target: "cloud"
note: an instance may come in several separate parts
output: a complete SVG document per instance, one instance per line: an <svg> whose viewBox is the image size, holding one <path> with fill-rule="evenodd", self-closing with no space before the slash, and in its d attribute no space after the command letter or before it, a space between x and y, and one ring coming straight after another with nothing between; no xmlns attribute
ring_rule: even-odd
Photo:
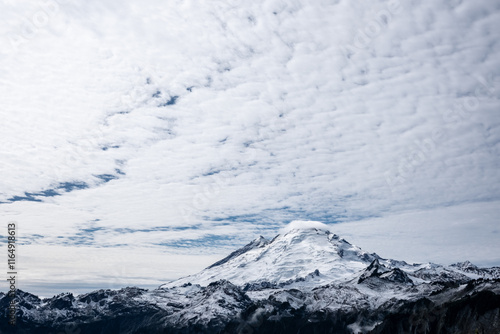
<svg viewBox="0 0 500 334"><path fill-rule="evenodd" d="M412 4L398 1L346 2L261 0L237 6L222 0L202 5L187 1L148 0L141 3L102 1L51 0L41 3L36 1L6 2L0 16L1 60L0 109L0 210L3 216L17 220L32 247L47 245L67 247L81 243L91 246L126 248L136 244L167 249L177 255L183 250L175 245L194 245L185 252L217 253L245 243L260 234L272 235L291 220L311 220L336 223L394 216L407 211L422 211L499 201L499 58L499 5L490 1L426 1Z"/></svg>
<svg viewBox="0 0 500 334"><path fill-rule="evenodd" d="M383 257L404 260L410 263L419 263L430 262L448 264L469 260L479 266L497 266L500 261L500 246L497 241L499 232L498 219L498 213L499 201L481 203L465 204L458 206L437 208L429 210L409 211L377 218L370 218L355 222L336 224L332 226L332 231L367 251L376 253Z"/></svg>
<svg viewBox="0 0 500 334"><path fill-rule="evenodd" d="M281 229L280 228L280 233L282 234L287 233L293 230L315 229L319 229L328 231L332 229L332 227L321 222L313 221L303 221L297 220L291 222Z"/></svg>

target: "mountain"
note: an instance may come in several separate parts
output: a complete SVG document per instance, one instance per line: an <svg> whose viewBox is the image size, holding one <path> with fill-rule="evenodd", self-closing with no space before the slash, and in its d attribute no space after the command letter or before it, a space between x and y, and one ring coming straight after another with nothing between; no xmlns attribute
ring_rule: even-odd
<svg viewBox="0 0 500 334"><path fill-rule="evenodd" d="M283 284L304 279L319 271L319 275L313 275L313 284L324 284L334 281L338 282L345 281L361 270L365 268L374 260L380 258L375 254L369 254L365 252L331 232L318 229L303 229L299 230L293 230L283 235L279 235L270 241L261 236L239 250L234 252L224 259L215 263L199 273L167 284L161 287L170 287L184 284L189 282L204 285L222 279L226 279L237 285L252 284L258 284L262 282L269 282L275 284Z"/></svg>
<svg viewBox="0 0 500 334"><path fill-rule="evenodd" d="M198 273L163 285L152 291L131 287L118 290L100 290L77 296L67 293L44 299L19 290L16 297L18 323L15 329L18 333L280 333L500 333L500 268L479 268L468 262L445 266L431 263L409 264L403 261L382 258L376 254L366 252L328 231L316 228L291 230L270 240L260 237ZM4 311L0 323L0 333L11 333ZM7 310L11 298L6 295L0 294L0 308Z"/></svg>
<svg viewBox="0 0 500 334"><path fill-rule="evenodd" d="M489 268L481 269L467 262L446 266L430 263L411 265L403 261L382 258L374 253L368 253L327 230L316 228L292 230L269 241L261 236L240 249L196 274L162 285L161 288L168 288L189 283L205 286L214 281L227 280L234 284L254 290L260 286L267 287L279 287L290 286L311 287L332 283L341 284L356 280L360 283L369 277L376 277L388 281L394 280L412 284L429 283L435 281L455 281L466 282L471 279L484 278L500 278L499 268Z"/></svg>

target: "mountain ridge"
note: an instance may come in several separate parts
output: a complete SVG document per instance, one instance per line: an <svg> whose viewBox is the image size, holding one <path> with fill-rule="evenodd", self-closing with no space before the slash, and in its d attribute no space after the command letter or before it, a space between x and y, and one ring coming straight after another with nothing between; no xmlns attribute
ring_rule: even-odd
<svg viewBox="0 0 500 334"><path fill-rule="evenodd" d="M80 334L165 333L333 333L385 333L389 334L424 333L453 333L474 332L495 333L500 331L500 268L480 268L467 261L448 266L430 263L409 264L404 261L382 258L374 253L368 253L329 231L312 228L287 231L270 240L261 236L196 274L167 283L153 290L129 287L118 290L100 290L77 296L66 292L45 300L19 290L15 298L18 306L16 333L47 333L74 330ZM10 333L13 329L7 327L6 314L0 314L0 333ZM0 307L7 309L11 298L0 293Z"/></svg>
<svg viewBox="0 0 500 334"><path fill-rule="evenodd" d="M205 285L214 280L226 279L238 285L263 281L271 281L278 284L290 280L298 279L318 270L323 275L322 282L325 283L341 276L347 279L347 275L363 269L373 260L380 257L375 254L369 254L329 231L315 228L307 229L294 229L283 234L279 234L270 241L264 237L260 237L232 253L227 257L211 265L199 273L182 278L162 286L182 285L190 282L196 284Z"/></svg>
<svg viewBox="0 0 500 334"><path fill-rule="evenodd" d="M479 268L467 261L447 266L432 263L410 264L402 260L386 259L375 253L369 253L354 245L329 230L316 227L289 230L285 233L279 234L270 240L260 236L221 260L214 263L198 273L184 277L162 285L159 287L171 287L188 283L206 285L212 281L225 279L241 286L265 282L277 286L282 285L286 282L300 280L315 272L319 272L318 278L313 284L343 283L353 279L376 259L380 268L385 268L404 281L420 283L424 281L441 280L464 280L480 278L500 278L500 268ZM404 278L405 274L410 277Z"/></svg>

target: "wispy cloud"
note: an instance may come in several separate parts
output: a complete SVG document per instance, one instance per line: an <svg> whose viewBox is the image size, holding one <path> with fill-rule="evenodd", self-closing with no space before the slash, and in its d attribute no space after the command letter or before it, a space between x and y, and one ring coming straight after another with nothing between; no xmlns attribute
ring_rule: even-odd
<svg viewBox="0 0 500 334"><path fill-rule="evenodd" d="M0 27L1 43L17 48L0 51L0 114L0 210L5 217L19 221L20 233L30 238L25 247L98 247L128 249L138 244L174 254L192 252L219 254L262 233L274 234L285 222L310 219L333 223L396 215L409 210L428 210L486 201L499 201L500 85L499 31L500 5L491 1L426 1L412 4L398 1L352 2L322 2L263 0L236 6L223 0L201 5L186 1L147 0L139 5L133 2L48 0L44 2L4 2ZM26 38L23 26L31 24L38 28Z"/></svg>

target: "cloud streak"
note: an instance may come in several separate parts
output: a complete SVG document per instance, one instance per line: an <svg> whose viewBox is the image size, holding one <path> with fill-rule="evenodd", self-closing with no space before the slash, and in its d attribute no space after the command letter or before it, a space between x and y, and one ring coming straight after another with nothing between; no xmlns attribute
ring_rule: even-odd
<svg viewBox="0 0 500 334"><path fill-rule="evenodd" d="M129 249L139 245L171 254L203 253L219 255L262 234L271 236L291 220L317 220L328 223L345 223L377 217L392 217L408 211L425 211L500 201L499 170L500 121L497 111L499 107L499 4L489 1L427 1L412 4L395 1L347 2L261 0L238 6L223 0L202 5L187 1L148 0L142 3L103 1L5 2L0 25L2 44L11 45L11 36L23 36L22 26L44 11L49 19L14 50L1 52L0 109L0 211L5 218L18 220L28 247L93 247ZM445 214L435 218L435 224L444 224ZM488 205L489 214L499 210Z"/></svg>

